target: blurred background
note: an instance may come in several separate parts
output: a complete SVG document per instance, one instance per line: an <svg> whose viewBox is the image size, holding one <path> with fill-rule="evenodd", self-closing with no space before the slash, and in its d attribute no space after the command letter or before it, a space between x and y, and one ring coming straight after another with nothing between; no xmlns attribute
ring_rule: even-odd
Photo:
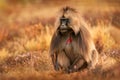
<svg viewBox="0 0 120 80"><path fill-rule="evenodd" d="M107 79L118 79L120 74L120 69L119 65L120 61L120 0L0 0L0 79L2 80L6 80L11 79L11 77L16 80L21 78L27 80L25 79L30 79L34 80L39 79L46 79L46 80L58 78L59 79L68 79L70 80L75 79L79 79L81 78L77 76L81 76L83 80L84 79L86 80L93 79L93 77L98 80L101 80L104 75L106 80ZM97 71L100 70L100 76L99 74L95 77L93 73L89 74L85 71L84 71L80 73L75 73L68 75L69 74L58 73L53 70L53 68L49 54L49 47L51 39L52 36L55 30L54 25L56 16L61 8L67 6L69 6L77 9L80 13L80 14L84 19L90 29L95 44L100 56L99 62L99 66ZM84 76L88 76L85 79Z"/></svg>

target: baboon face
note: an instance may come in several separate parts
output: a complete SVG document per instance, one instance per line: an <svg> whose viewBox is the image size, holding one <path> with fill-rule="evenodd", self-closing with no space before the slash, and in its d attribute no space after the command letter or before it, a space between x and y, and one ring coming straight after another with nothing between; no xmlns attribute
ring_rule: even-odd
<svg viewBox="0 0 120 80"><path fill-rule="evenodd" d="M61 33L64 33L69 31L73 29L70 27L69 28L70 20L69 18L65 18L63 15L60 19L60 23L59 28L58 28Z"/></svg>

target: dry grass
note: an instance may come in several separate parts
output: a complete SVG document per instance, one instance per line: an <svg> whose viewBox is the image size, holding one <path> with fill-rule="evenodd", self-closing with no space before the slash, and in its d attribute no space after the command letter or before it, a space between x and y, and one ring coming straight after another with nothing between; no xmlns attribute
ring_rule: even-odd
<svg viewBox="0 0 120 80"><path fill-rule="evenodd" d="M105 6L105 8L101 7L97 9L93 10L94 5L90 7L88 6L79 6L76 1L73 3L69 2L72 7L76 4L75 8L76 6L81 12L81 13L90 27L91 25L90 30L95 44L100 56L98 65L94 73L87 70L84 70L79 72L68 74L66 74L62 72L55 72L48 52L50 43L54 30L53 24L55 19L55 15L56 11L64 4L58 1L56 5L52 6L52 3L48 4L51 7L44 6L44 4L38 5L37 3L33 8L33 4L27 4L26 6L22 5L18 5L17 3L18 2L12 3L17 5L12 6L11 3L6 3L11 5L7 6L5 2L4 3L4 8L2 8L2 12L0 15L0 26L3 25L0 28L0 80L51 80L55 79L62 80L73 80L77 79L82 80L91 80L89 79L96 80L118 80L120 77L119 78L120 72L120 36L120 31L119 26L120 28L119 22L119 18L115 19L116 15L118 18L120 15L113 13L115 12L119 13L119 8ZM88 12L92 12L89 15ZM99 15L98 13L97 11L99 11ZM114 24L111 23L114 22ZM113 17L112 19L110 18ZM117 27L116 25L117 22Z"/></svg>

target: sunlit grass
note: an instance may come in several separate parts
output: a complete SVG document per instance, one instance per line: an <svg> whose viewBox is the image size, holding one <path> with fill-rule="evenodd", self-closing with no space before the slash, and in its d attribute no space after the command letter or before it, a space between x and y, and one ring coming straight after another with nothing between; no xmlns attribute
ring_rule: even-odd
<svg viewBox="0 0 120 80"><path fill-rule="evenodd" d="M7 49L4 48L0 50L0 62L3 61L8 57L9 57L10 54L9 53Z"/></svg>
<svg viewBox="0 0 120 80"><path fill-rule="evenodd" d="M106 50L114 48L114 47L116 44L113 38L110 34L109 30L109 26L103 25L99 25L95 27L92 29L92 35L95 43L97 48L98 47L100 48L104 51L106 51Z"/></svg>

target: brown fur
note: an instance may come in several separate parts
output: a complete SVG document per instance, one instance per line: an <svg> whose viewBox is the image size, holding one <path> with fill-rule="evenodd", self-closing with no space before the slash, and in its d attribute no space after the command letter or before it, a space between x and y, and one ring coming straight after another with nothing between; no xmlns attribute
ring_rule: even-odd
<svg viewBox="0 0 120 80"><path fill-rule="evenodd" d="M80 68L86 63L87 63L89 69L94 68L98 61L98 53L96 49L90 34L89 30L88 30L84 21L79 15L79 14L75 9L68 7L66 7L61 10L60 9L60 13L57 20L56 21L56 28L57 28L55 32L51 41L50 50L50 54L52 58L53 63L56 70L58 70L62 68L66 68L64 69L68 71L74 70L76 71ZM68 26L74 31L70 32L72 31L65 32L67 33L61 35L59 31L60 19L62 15L63 17L63 15L70 20L70 24ZM70 37L71 37L73 41L72 42L70 45L66 45L66 40Z"/></svg>

